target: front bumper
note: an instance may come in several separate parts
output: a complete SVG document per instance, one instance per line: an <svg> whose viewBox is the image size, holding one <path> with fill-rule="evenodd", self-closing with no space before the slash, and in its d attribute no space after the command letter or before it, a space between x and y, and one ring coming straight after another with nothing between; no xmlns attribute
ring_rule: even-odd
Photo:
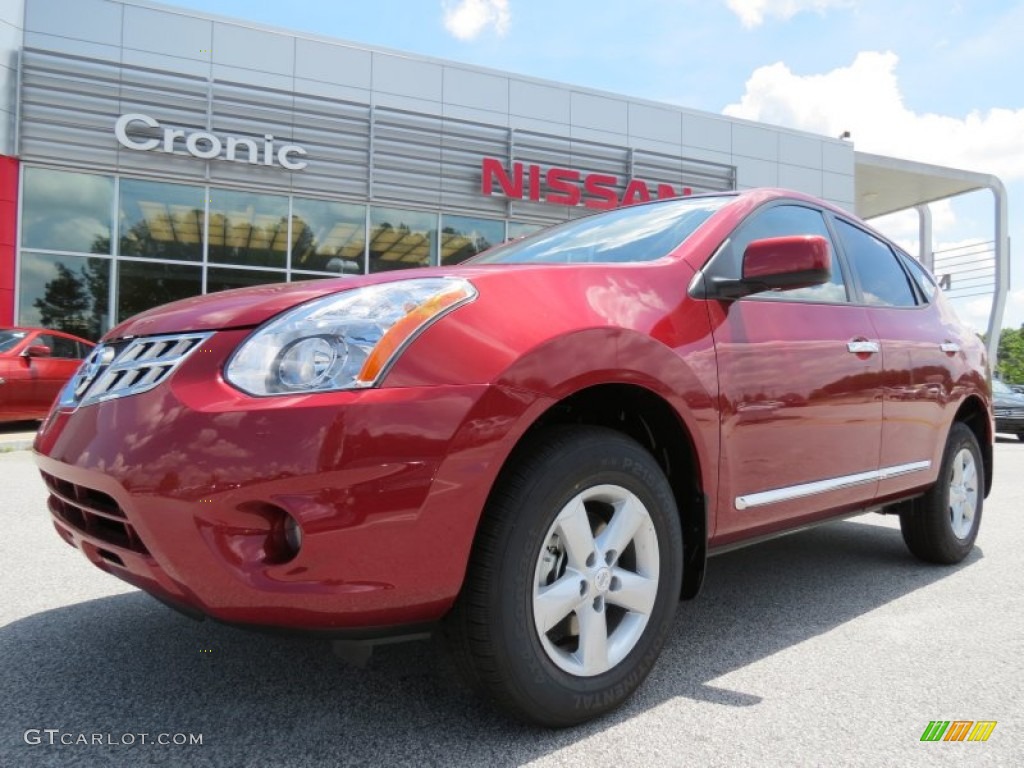
<svg viewBox="0 0 1024 768"><path fill-rule="evenodd" d="M51 414L36 439L37 461L50 493L50 514L60 535L98 567L183 610L234 623L316 630L376 628L431 622L443 616L459 592L478 519L496 473L516 438L512 429L528 406L525 399L484 385L378 389L295 397L253 398L243 396L220 379L219 365L247 332L218 332L163 385L141 394ZM277 563L267 546L276 510L292 515L302 527L303 544L294 559Z"/></svg>
<svg viewBox="0 0 1024 768"><path fill-rule="evenodd" d="M1024 415L1013 415L1001 416L997 414L995 418L995 427L997 432L1019 434L1024 434Z"/></svg>

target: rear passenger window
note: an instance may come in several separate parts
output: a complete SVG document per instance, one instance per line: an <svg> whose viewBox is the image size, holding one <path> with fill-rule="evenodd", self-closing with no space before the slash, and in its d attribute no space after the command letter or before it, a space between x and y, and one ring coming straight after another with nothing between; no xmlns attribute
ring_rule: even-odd
<svg viewBox="0 0 1024 768"><path fill-rule="evenodd" d="M859 280L866 304L880 306L913 307L917 302L909 277L899 263L895 254L885 242L842 220L837 219L837 230L850 266Z"/></svg>
<svg viewBox="0 0 1024 768"><path fill-rule="evenodd" d="M933 299L937 289L934 281L921 264L914 259L905 255L901 254L901 260L910 272L928 302Z"/></svg>

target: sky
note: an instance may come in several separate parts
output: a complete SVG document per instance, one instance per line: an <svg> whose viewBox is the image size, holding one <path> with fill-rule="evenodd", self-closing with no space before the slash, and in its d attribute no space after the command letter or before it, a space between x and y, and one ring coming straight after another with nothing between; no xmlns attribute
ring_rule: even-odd
<svg viewBox="0 0 1024 768"><path fill-rule="evenodd" d="M638 0L628 2L565 0L383 0L371 3L331 0L168 0L171 4L294 30L425 55L834 136L849 130L856 150L995 174L1008 188L1011 243L1024 244L1024 88L1019 55L1024 6L1019 0ZM983 190L932 206L936 252L994 238L992 194ZM916 255L917 215L911 212L871 222ZM959 315L978 330L985 331L991 300L979 297L955 301ZM1001 326L1014 329L1024 325L1024 282L1011 288ZM1019 274L1020 256L1012 258L1011 273Z"/></svg>

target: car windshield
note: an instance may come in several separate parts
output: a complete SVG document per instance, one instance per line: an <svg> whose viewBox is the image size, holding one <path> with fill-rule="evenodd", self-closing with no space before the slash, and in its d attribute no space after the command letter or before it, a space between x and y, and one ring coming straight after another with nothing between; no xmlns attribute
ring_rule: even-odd
<svg viewBox="0 0 1024 768"><path fill-rule="evenodd" d="M642 206L628 207L571 221L485 252L468 263L476 264L587 263L623 263L652 261L668 254L688 238L705 221L733 197L710 197L682 198Z"/></svg>
<svg viewBox="0 0 1024 768"><path fill-rule="evenodd" d="M4 352L9 350L16 346L27 334L25 331L6 330L0 330L0 352Z"/></svg>

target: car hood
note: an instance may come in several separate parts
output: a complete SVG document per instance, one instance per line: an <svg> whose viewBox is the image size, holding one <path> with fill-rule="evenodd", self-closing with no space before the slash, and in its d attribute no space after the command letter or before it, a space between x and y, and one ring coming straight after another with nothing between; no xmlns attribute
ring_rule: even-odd
<svg viewBox="0 0 1024 768"><path fill-rule="evenodd" d="M992 399L993 407L1000 408L1024 408L1024 395L1012 394L1000 394L994 394Z"/></svg>
<svg viewBox="0 0 1024 768"><path fill-rule="evenodd" d="M131 317L104 336L104 340L164 334L256 328L274 316L313 299L366 286L423 278L461 278L471 281L481 296L474 306L488 305L488 323L505 323L511 310L523 312L551 333L579 328L611 325L650 332L652 326L683 299L679 286L687 286L694 272L686 262L661 260L640 263L608 264L486 264L412 269L346 278L335 278L283 285L258 286L198 296L154 308Z"/></svg>
<svg viewBox="0 0 1024 768"><path fill-rule="evenodd" d="M112 329L105 335L104 340L169 333L254 327L280 313L300 304L327 295L368 285L420 277L464 275L487 268L434 268L430 269L414 269L368 276L330 278L285 284L274 284L222 291L177 301L153 308L130 318Z"/></svg>

